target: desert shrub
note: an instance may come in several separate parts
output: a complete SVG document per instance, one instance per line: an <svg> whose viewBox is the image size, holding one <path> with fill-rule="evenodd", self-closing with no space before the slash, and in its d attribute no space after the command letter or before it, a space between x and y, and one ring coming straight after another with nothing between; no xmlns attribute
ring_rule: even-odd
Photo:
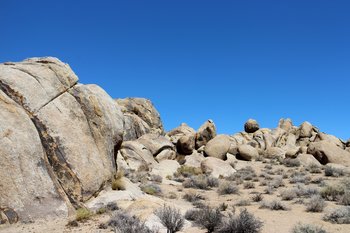
<svg viewBox="0 0 350 233"><path fill-rule="evenodd" d="M110 211L114 211L119 210L119 209L118 205L114 202L109 202L106 206L107 210Z"/></svg>
<svg viewBox="0 0 350 233"><path fill-rule="evenodd" d="M255 188L255 184L252 182L245 182L243 185L244 189L251 189Z"/></svg>
<svg viewBox="0 0 350 233"><path fill-rule="evenodd" d="M189 202L193 202L201 200L205 200L205 197L198 193L193 192L190 192L186 193L183 197L183 199L187 200Z"/></svg>
<svg viewBox="0 0 350 233"><path fill-rule="evenodd" d="M293 227L292 232L293 233L327 233L327 231L326 231L321 228L317 226L308 224L304 224L298 223L297 225Z"/></svg>
<svg viewBox="0 0 350 233"><path fill-rule="evenodd" d="M162 183L162 179L163 180L162 176L153 174L150 176L150 181L152 181L158 183Z"/></svg>
<svg viewBox="0 0 350 233"><path fill-rule="evenodd" d="M253 215L249 213L246 209L243 209L238 216L234 216L232 213L226 221L224 221L222 227L216 232L221 233L256 233L260 232L263 225L263 222L258 219Z"/></svg>
<svg viewBox="0 0 350 233"><path fill-rule="evenodd" d="M265 169L270 170L273 168L271 164L266 164L264 167Z"/></svg>
<svg viewBox="0 0 350 233"><path fill-rule="evenodd" d="M202 228L206 229L208 233L211 233L218 229L221 225L222 221L222 217L223 217L219 209L218 208L214 209L208 206L204 208L199 210L197 218L195 222L196 224Z"/></svg>
<svg viewBox="0 0 350 233"><path fill-rule="evenodd" d="M123 211L116 211L109 220L107 225L113 228L115 232L122 233L153 233L145 224L145 223L141 221L141 220L134 216L132 216L127 213Z"/></svg>
<svg viewBox="0 0 350 233"><path fill-rule="evenodd" d="M318 164L313 163L309 164L306 168L306 170L313 174L320 173L322 173L322 169Z"/></svg>
<svg viewBox="0 0 350 233"><path fill-rule="evenodd" d="M124 171L123 170L119 170L121 171L118 171L113 180L112 179L112 183L111 186L113 190L125 190L125 184L123 180L124 175Z"/></svg>
<svg viewBox="0 0 350 233"><path fill-rule="evenodd" d="M287 167L299 167L301 164L299 160L300 159L292 158L286 158L285 160L284 158L283 164Z"/></svg>
<svg viewBox="0 0 350 233"><path fill-rule="evenodd" d="M322 177L317 177L313 179L310 181L312 184L322 184L320 183L324 182L324 178Z"/></svg>
<svg viewBox="0 0 350 233"><path fill-rule="evenodd" d="M215 178L210 176L203 175L199 175L197 176L192 176L184 181L182 185L186 188L194 188L206 190L210 189L212 187L217 187L219 183L218 179Z"/></svg>
<svg viewBox="0 0 350 233"><path fill-rule="evenodd" d="M262 181L261 179L259 185L262 186L267 186L268 183L267 180L263 179Z"/></svg>
<svg viewBox="0 0 350 233"><path fill-rule="evenodd" d="M247 206L251 205L251 204L250 200L246 199L242 199L238 201L234 204L237 206Z"/></svg>
<svg viewBox="0 0 350 233"><path fill-rule="evenodd" d="M276 210L289 210L284 204L277 200L274 200L270 202L262 202L261 206L259 207L265 209L265 208L267 209L274 210L278 211Z"/></svg>
<svg viewBox="0 0 350 233"><path fill-rule="evenodd" d="M218 190L216 191L221 195L233 194L237 194L239 193L239 189L237 185L235 183L226 181L227 182L222 182L219 186Z"/></svg>
<svg viewBox="0 0 350 233"><path fill-rule="evenodd" d="M162 191L159 185L152 183L146 183L148 184L144 184L140 186L141 190L146 193L150 195L159 195L163 192Z"/></svg>
<svg viewBox="0 0 350 233"><path fill-rule="evenodd" d="M274 188L278 188L284 186L283 178L280 176L275 177L271 182L270 181L268 185L273 187Z"/></svg>
<svg viewBox="0 0 350 233"><path fill-rule="evenodd" d="M325 215L323 219L326 221L333 223L340 224L350 224L350 207L342 207L334 210L330 213Z"/></svg>
<svg viewBox="0 0 350 233"><path fill-rule="evenodd" d="M202 201L198 201L200 200L192 202L192 205L197 208L200 209L206 208L208 206Z"/></svg>
<svg viewBox="0 0 350 233"><path fill-rule="evenodd" d="M224 202L220 204L218 208L221 210L219 211L226 211L228 207L228 204L227 204Z"/></svg>
<svg viewBox="0 0 350 233"><path fill-rule="evenodd" d="M248 181L249 180L253 180L253 178L257 177L255 170L250 166L248 166L238 170L237 172L233 174L229 177L227 178L228 180L242 182L242 180Z"/></svg>
<svg viewBox="0 0 350 233"><path fill-rule="evenodd" d="M297 194L295 189L285 189L287 190L283 190L281 193L281 199L284 200L288 201L292 200L297 197Z"/></svg>
<svg viewBox="0 0 350 233"><path fill-rule="evenodd" d="M273 194L275 190L274 187L273 187L269 185L264 189L265 194L269 194L269 195Z"/></svg>
<svg viewBox="0 0 350 233"><path fill-rule="evenodd" d="M320 194L324 199L331 201L336 201L338 197L343 196L345 192L344 187L338 184L335 184L331 185L327 185L321 189Z"/></svg>
<svg viewBox="0 0 350 233"><path fill-rule="evenodd" d="M198 209L191 209L187 211L186 212L184 216L186 220L191 221L195 221L198 217L200 210Z"/></svg>
<svg viewBox="0 0 350 233"><path fill-rule="evenodd" d="M75 219L77 221L81 221L89 219L93 214L92 213L89 209L85 208L80 208L76 210L76 214Z"/></svg>
<svg viewBox="0 0 350 233"><path fill-rule="evenodd" d="M340 168L337 168L333 166L326 165L325 168L325 176L329 176L336 177L344 176L344 170Z"/></svg>
<svg viewBox="0 0 350 233"><path fill-rule="evenodd" d="M254 194L251 198L253 202L259 202L263 200L263 198L264 198L262 193L256 193L258 194Z"/></svg>
<svg viewBox="0 0 350 233"><path fill-rule="evenodd" d="M348 206L350 205L350 190L345 190L344 194L338 197L339 201L338 199L338 204Z"/></svg>
<svg viewBox="0 0 350 233"><path fill-rule="evenodd" d="M174 192L169 192L167 196L167 198L172 199L177 199L178 197L176 193Z"/></svg>
<svg viewBox="0 0 350 233"><path fill-rule="evenodd" d="M305 174L298 172L296 172L292 174L290 179L289 180L290 183L293 184L298 183L302 183L306 184L310 183L311 179L311 177L309 176L305 176Z"/></svg>
<svg viewBox="0 0 350 233"><path fill-rule="evenodd" d="M167 229L167 233L174 233L179 231L183 228L184 224L184 219L179 210L175 208L168 206L164 205L163 207L155 211L155 216L156 214L161 221L161 222Z"/></svg>
<svg viewBox="0 0 350 233"><path fill-rule="evenodd" d="M96 210L96 214L100 215L106 213L108 211L106 207L100 207L100 208Z"/></svg>
<svg viewBox="0 0 350 233"><path fill-rule="evenodd" d="M202 174L202 170L199 168L183 165L182 166L178 168L177 172L173 175L177 177L181 175L185 177L189 177L198 175Z"/></svg>
<svg viewBox="0 0 350 233"><path fill-rule="evenodd" d="M309 212L323 212L324 208L325 208L326 204L324 200L321 196L312 196L308 203L306 205L306 211Z"/></svg>

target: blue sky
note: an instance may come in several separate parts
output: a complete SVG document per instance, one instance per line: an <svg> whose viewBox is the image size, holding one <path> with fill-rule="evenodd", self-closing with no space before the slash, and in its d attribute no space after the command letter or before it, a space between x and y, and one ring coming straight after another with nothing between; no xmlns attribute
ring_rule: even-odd
<svg viewBox="0 0 350 233"><path fill-rule="evenodd" d="M345 139L350 137L350 1L310 0L271 1L267 0L245 1L170 0L124 1L38 1L13 0L1 2L0 13L1 30L0 35L0 62L21 60L35 56L54 56L70 64L83 84L95 83L101 86L114 98L143 97L151 99L161 114L166 130L172 129L184 121L196 129L209 117L217 124L218 132L231 134L242 130L244 122L249 118L256 118L262 127L275 127L281 117L290 117L297 126L306 119L324 131Z"/></svg>

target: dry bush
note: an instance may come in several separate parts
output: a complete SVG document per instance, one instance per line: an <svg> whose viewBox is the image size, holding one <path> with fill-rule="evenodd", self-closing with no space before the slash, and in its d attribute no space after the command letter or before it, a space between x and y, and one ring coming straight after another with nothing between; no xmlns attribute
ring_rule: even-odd
<svg viewBox="0 0 350 233"><path fill-rule="evenodd" d="M338 168L331 166L326 165L325 168L325 176L329 176L336 177L344 176L344 170L340 168Z"/></svg>
<svg viewBox="0 0 350 233"><path fill-rule="evenodd" d="M324 208L325 208L326 204L324 200L321 196L312 196L308 203L306 205L306 211L309 212L323 212Z"/></svg>
<svg viewBox="0 0 350 233"><path fill-rule="evenodd" d="M239 189L237 185L233 182L225 181L227 182L222 182L219 186L218 190L216 191L221 195L233 194L237 194L239 193Z"/></svg>
<svg viewBox="0 0 350 233"><path fill-rule="evenodd" d="M263 226L263 222L258 219L253 215L249 213L246 209L243 209L238 216L234 216L232 213L227 220L223 222L222 227L216 232L221 233L256 233L260 232Z"/></svg>
<svg viewBox="0 0 350 233"><path fill-rule="evenodd" d="M350 207L342 207L337 209L336 209L332 211L332 212L325 215L323 219L326 221L333 223L340 224L350 224Z"/></svg>
<svg viewBox="0 0 350 233"><path fill-rule="evenodd" d="M208 233L211 233L217 230L221 227L222 219L223 216L218 208L214 209L208 206L204 208L199 210L195 223L202 228L206 229Z"/></svg>
<svg viewBox="0 0 350 233"><path fill-rule="evenodd" d="M281 199L287 201L293 200L293 199L297 197L297 194L295 189L285 189L287 190L283 190L281 193Z"/></svg>
<svg viewBox="0 0 350 233"><path fill-rule="evenodd" d="M152 183L146 183L148 184L144 184L140 186L141 190L146 193L150 195L157 195L157 196L161 195L162 191L159 185Z"/></svg>
<svg viewBox="0 0 350 233"><path fill-rule="evenodd" d="M277 200L274 200L270 202L262 202L261 206L260 207L260 208L274 210L279 211L277 210L281 210L285 211L290 209L288 208L284 205L284 204Z"/></svg>
<svg viewBox="0 0 350 233"><path fill-rule="evenodd" d="M183 199L187 200L189 202L193 202L201 200L205 200L205 197L198 193L194 192L190 192L186 193L183 197Z"/></svg>
<svg viewBox="0 0 350 233"><path fill-rule="evenodd" d="M89 219L93 214L89 209L85 208L80 208L76 210L76 214L75 219L77 221L83 221Z"/></svg>
<svg viewBox="0 0 350 233"><path fill-rule="evenodd" d="M155 211L155 215L160 219L162 224L167 228L167 232L170 233L174 233L179 231L183 228L184 224L184 217L183 217L178 209L168 206L164 205L163 207Z"/></svg>
<svg viewBox="0 0 350 233"><path fill-rule="evenodd" d="M254 194L251 198L253 202L259 202L263 200L263 198L264 198L262 193L256 193L258 194Z"/></svg>
<svg viewBox="0 0 350 233"><path fill-rule="evenodd" d="M326 233L328 232L319 227L315 225L305 224L298 223L297 225L293 227L292 232L293 233Z"/></svg>
<svg viewBox="0 0 350 233"><path fill-rule="evenodd" d="M108 222L107 225L113 228L114 232L123 233L153 233L153 231L148 228L141 220L134 216L132 216L127 213L123 211L116 211L112 216Z"/></svg>
<svg viewBox="0 0 350 233"><path fill-rule="evenodd" d="M217 187L219 184L219 183L218 179L210 176L204 175L199 175L197 176L192 176L184 181L182 185L186 188L195 188L200 189L207 190L213 187Z"/></svg>

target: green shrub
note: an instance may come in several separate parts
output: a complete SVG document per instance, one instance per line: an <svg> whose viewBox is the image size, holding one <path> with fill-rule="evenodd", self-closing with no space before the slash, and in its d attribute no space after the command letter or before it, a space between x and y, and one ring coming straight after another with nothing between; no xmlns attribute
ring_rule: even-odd
<svg viewBox="0 0 350 233"><path fill-rule="evenodd" d="M153 183L149 183L147 184L141 185L140 187L142 191L150 195L157 195L159 196L162 192L162 191L159 185Z"/></svg>
<svg viewBox="0 0 350 233"><path fill-rule="evenodd" d="M89 209L85 208L80 208L76 210L76 221L81 221L89 219L93 214L92 213Z"/></svg>

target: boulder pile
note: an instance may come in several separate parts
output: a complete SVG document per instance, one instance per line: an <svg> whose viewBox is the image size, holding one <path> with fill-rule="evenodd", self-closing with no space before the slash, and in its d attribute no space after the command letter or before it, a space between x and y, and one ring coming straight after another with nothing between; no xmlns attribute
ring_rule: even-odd
<svg viewBox="0 0 350 233"><path fill-rule="evenodd" d="M296 158L303 164L316 163L324 165L329 163L350 166L350 141L345 142L332 135L325 134L308 122L295 127L290 119L281 119L276 129L261 128L256 120L250 119L243 125L244 131L231 135L218 134L213 120L207 120L197 131L184 123L165 133L160 115L150 100L139 98L113 99L97 85L83 85L78 83L78 78L68 65L55 58L29 58L21 62L9 62L0 64L0 181L0 223L34 220L51 216L56 217L69 216L78 208L84 207L87 202L95 197L111 183L118 171L133 171L142 170L161 176L169 176L182 165L201 169L203 173L218 177L230 176L235 170L231 165L232 161L239 160L277 159Z"/></svg>

